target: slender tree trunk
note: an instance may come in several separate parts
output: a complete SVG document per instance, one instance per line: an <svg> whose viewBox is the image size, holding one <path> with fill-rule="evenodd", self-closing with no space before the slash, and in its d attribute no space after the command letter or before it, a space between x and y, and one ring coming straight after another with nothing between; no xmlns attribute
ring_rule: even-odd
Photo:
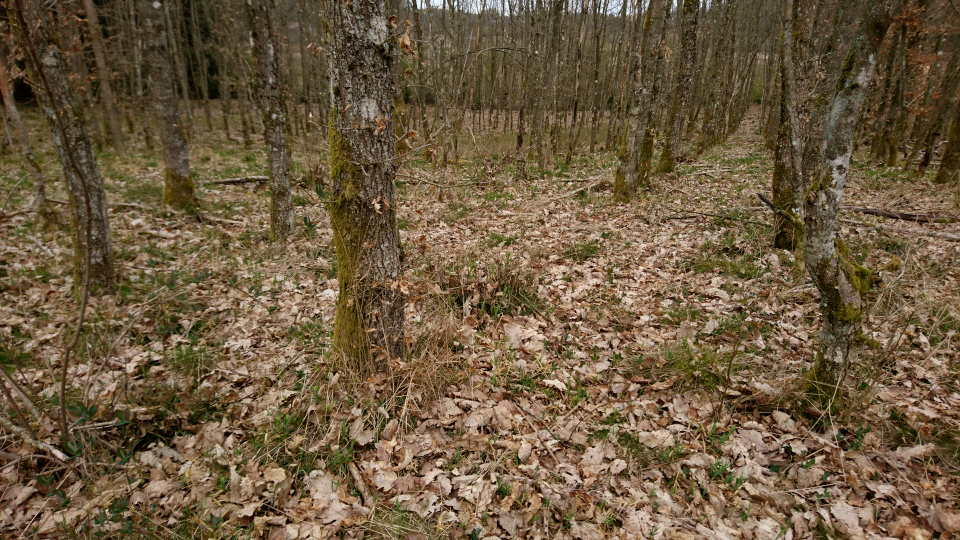
<svg viewBox="0 0 960 540"><path fill-rule="evenodd" d="M585 28L588 0L582 0L582 5L578 31L579 37L576 50L575 79L573 94L573 107L571 124L571 128L568 138L568 147L565 159L565 164L568 168L571 162L574 149L580 134L580 129L576 127L578 117L580 101L581 73L582 68L583 50L586 35Z"/></svg>
<svg viewBox="0 0 960 540"><path fill-rule="evenodd" d="M3 99L6 117L13 126L16 133L21 152L31 178L34 197L29 208L40 214L45 224L53 224L56 220L56 214L50 207L45 195L45 183L40 166L35 158L30 137L15 102L9 73L6 69L4 55L0 51L0 95Z"/></svg>
<svg viewBox="0 0 960 540"><path fill-rule="evenodd" d="M252 146L251 132L255 132L254 126L251 125L247 115L248 105L252 104L249 94L249 84L246 71L246 65L243 57L238 50L237 57L237 67L240 74L238 92L238 97L240 113L242 139L244 147L248 148Z"/></svg>
<svg viewBox="0 0 960 540"><path fill-rule="evenodd" d="M107 134L111 145L120 155L125 153L123 134L117 108L112 89L112 70L108 68L102 40L102 32L99 22L97 11L93 0L83 0L84 9L89 30L91 47L93 51L97 70L97 80L100 91L100 99L106 126Z"/></svg>
<svg viewBox="0 0 960 540"><path fill-rule="evenodd" d="M354 0L350 3L331 1L328 5L331 34L331 107L329 131L332 194L329 209L338 263L339 294L333 340L335 350L349 360L360 375L385 371L391 361L404 357L403 323L404 297L401 291L402 255L396 217L397 202L394 182L396 169L393 123L393 82L390 76L393 42L390 38L384 0Z"/></svg>
<svg viewBox="0 0 960 540"><path fill-rule="evenodd" d="M228 62L226 53L221 53L218 64L218 91L222 117L224 134L227 141L231 141L230 126L229 119L231 107L231 84L228 74Z"/></svg>
<svg viewBox="0 0 960 540"><path fill-rule="evenodd" d="M173 86L174 82L173 72L167 52L167 27L164 23L165 0L140 0L140 13L143 20L147 62L151 85L152 100L159 129L159 134L163 148L165 168L163 202L176 208L189 210L195 206L194 186L190 173L188 148L181 129L181 119Z"/></svg>
<svg viewBox="0 0 960 540"><path fill-rule="evenodd" d="M841 69L824 132L822 159L805 200L804 231L804 259L805 265L821 295L822 326L820 346L813 369L808 373L809 395L822 403L832 405L849 364L855 360L855 342L860 330L863 314L864 295L870 288L872 273L852 260L844 242L836 238L835 222L851 164L852 149L860 110L873 74L877 53L892 20L890 0L867 0L857 31Z"/></svg>
<svg viewBox="0 0 960 540"><path fill-rule="evenodd" d="M173 74L179 84L184 104L184 108L186 115L188 132L192 136L194 132L194 118L189 90L189 80L187 76L185 59L181 52L180 43L183 43L179 34L178 25L170 13L170 0L162 0L163 16L166 22L165 35L168 35L165 45L169 49L168 57L173 59Z"/></svg>
<svg viewBox="0 0 960 540"><path fill-rule="evenodd" d="M271 237L275 240L284 240L293 231L293 214L291 204L290 169L286 135L286 111L280 96L276 38L271 21L271 11L267 4L268 0L247 0L250 27L252 32L253 51L257 66L257 95L265 129L264 140L267 146L270 174L271 204L270 210L271 220Z"/></svg>
<svg viewBox="0 0 960 540"><path fill-rule="evenodd" d="M207 131L212 132L213 130L212 115L209 96L208 63L206 48L201 35L199 19L200 16L197 7L197 1L191 1L190 6L190 27L193 43L193 51L195 59L197 80L203 102L204 113Z"/></svg>
<svg viewBox="0 0 960 540"><path fill-rule="evenodd" d="M938 172L933 182L939 184L956 183L960 182L960 104L955 107L955 112L948 140Z"/></svg>
<svg viewBox="0 0 960 540"><path fill-rule="evenodd" d="M693 79L693 70L696 64L697 52L697 40L699 5L699 0L683 0L682 13L682 30L679 66L677 77L676 88L672 97L666 124L666 132L664 138L664 144L657 169L657 173L668 173L674 171L676 164L675 152L679 151L682 132L682 125Z"/></svg>
<svg viewBox="0 0 960 540"><path fill-rule="evenodd" d="M26 53L28 66L41 109L51 128L53 139L66 181L70 200L74 250L73 276L75 292L79 293L87 284L91 293L110 292L117 282L117 274L113 262L105 193L99 171L84 124L68 82L60 48L52 40L53 31L43 3L38 0L13 0L11 21L17 41Z"/></svg>
<svg viewBox="0 0 960 540"><path fill-rule="evenodd" d="M799 122L795 106L797 102L794 36L800 35L796 23L799 12L799 0L787 0L782 35L779 69L780 73L780 91L778 129L772 185L774 203L792 218L788 219L781 215L775 215L775 227L774 246L781 249L795 249L802 241L802 213L801 202L803 198L804 182L800 171L799 160L802 153Z"/></svg>

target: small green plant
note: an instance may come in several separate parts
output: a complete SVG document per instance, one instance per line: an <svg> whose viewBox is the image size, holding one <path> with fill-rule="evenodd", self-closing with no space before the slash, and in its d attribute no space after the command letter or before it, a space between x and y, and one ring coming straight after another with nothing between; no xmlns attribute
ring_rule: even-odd
<svg viewBox="0 0 960 540"><path fill-rule="evenodd" d="M502 235L498 233L491 233L489 237L486 242L487 247L491 248L500 246L507 247L511 245L516 241L516 237L512 236L508 236Z"/></svg>
<svg viewBox="0 0 960 540"><path fill-rule="evenodd" d="M563 252L563 256L568 259L578 262L583 262L597 256L600 251L600 244L595 240L586 240L584 241L576 242Z"/></svg>
<svg viewBox="0 0 960 540"><path fill-rule="evenodd" d="M496 495L502 499L508 497L511 492L511 488L510 484L501 477L497 481Z"/></svg>

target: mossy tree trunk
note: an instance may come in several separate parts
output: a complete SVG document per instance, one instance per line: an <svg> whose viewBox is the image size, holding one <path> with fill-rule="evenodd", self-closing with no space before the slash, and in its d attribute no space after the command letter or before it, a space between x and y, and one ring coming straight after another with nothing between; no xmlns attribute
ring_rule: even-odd
<svg viewBox="0 0 960 540"><path fill-rule="evenodd" d="M350 361L358 373L367 374L387 370L389 361L404 356L403 326L404 296L401 291L402 255L396 217L397 200L394 182L396 171L391 68L392 48L384 0L355 0L348 2L333 0L326 5L331 34L331 105L329 123L329 138L332 190L329 209L338 266L339 294L333 340L336 351Z"/></svg>
<svg viewBox="0 0 960 540"><path fill-rule="evenodd" d="M805 200L804 225L804 263L821 295L822 326L820 347L813 368L808 375L810 397L830 404L838 391L848 365L855 360L855 343L862 323L864 296L870 285L872 272L853 262L843 242L835 238L835 222L850 168L853 144L860 110L873 74L877 53L892 19L892 4L901 0L868 0L863 8L855 37L848 51L835 86L835 92L825 125L822 159Z"/></svg>
<svg viewBox="0 0 960 540"><path fill-rule="evenodd" d="M693 81L693 72L697 57L697 40L699 9L699 0L683 0L681 20L682 29L680 54L675 91L671 99L665 128L664 143L657 169L657 173L668 173L675 171L676 161L676 153L680 147L682 131L682 123L688 103L690 91Z"/></svg>
<svg viewBox="0 0 960 540"><path fill-rule="evenodd" d="M640 45L634 58L632 98L629 105L630 109L623 131L613 189L613 197L616 202L630 202L636 195L639 183L640 166L644 145L648 132L648 124L652 102L653 79L654 75L652 47L652 28L655 14L659 12L665 0L651 0L643 21Z"/></svg>
<svg viewBox="0 0 960 540"><path fill-rule="evenodd" d="M190 175L188 147L181 129L181 119L173 86L173 73L167 48L167 27L164 21L164 0L140 0L140 13L143 23L147 65L150 81L152 100L160 134L164 157L164 185L163 202L178 209L191 210L195 205L194 185Z"/></svg>
<svg viewBox="0 0 960 540"><path fill-rule="evenodd" d="M51 128L53 140L66 182L70 203L74 250L74 290L79 293L87 283L92 294L111 291L118 280L112 257L110 232L103 184L86 129L66 75L62 53L55 40L55 34L43 3L38 0L13 0L11 20L17 42L27 54L27 65L41 109Z"/></svg>
<svg viewBox="0 0 960 540"><path fill-rule="evenodd" d="M934 180L936 184L956 183L960 182L960 103L954 106L955 112L948 140L941 162L938 172Z"/></svg>
<svg viewBox="0 0 960 540"><path fill-rule="evenodd" d="M248 0L248 17L252 35L253 49L257 69L256 74L257 78L256 93L265 129L264 138L266 144L269 164L271 198L270 215L271 239L282 240L293 231L293 215L291 203L290 176L290 161L287 149L286 126L286 111L280 95L279 75L276 38L271 19L271 10L267 0Z"/></svg>

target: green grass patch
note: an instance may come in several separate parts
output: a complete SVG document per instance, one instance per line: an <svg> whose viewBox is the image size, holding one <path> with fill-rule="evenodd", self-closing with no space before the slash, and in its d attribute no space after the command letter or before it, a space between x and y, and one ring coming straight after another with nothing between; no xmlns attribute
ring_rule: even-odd
<svg viewBox="0 0 960 540"><path fill-rule="evenodd" d="M565 250L562 255L566 258L578 262L583 262L597 256L600 252L600 246L598 241L594 240L587 240L576 242Z"/></svg>

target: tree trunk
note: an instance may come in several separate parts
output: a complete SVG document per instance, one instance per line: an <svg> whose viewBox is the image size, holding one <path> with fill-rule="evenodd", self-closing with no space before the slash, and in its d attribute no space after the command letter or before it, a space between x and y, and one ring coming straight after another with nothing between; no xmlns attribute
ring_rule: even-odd
<svg viewBox="0 0 960 540"><path fill-rule="evenodd" d="M275 240L284 240L293 231L293 214L291 205L290 168L286 134L286 111L279 94L278 63L275 44L276 38L271 21L271 13L266 0L248 0L248 13L252 36L253 50L257 66L257 80L256 92L265 129L264 140L267 146L270 175L271 205L270 210L271 238Z"/></svg>
<svg viewBox="0 0 960 540"><path fill-rule="evenodd" d="M800 171L799 160L802 153L799 122L796 110L797 99L794 37L800 34L797 24L799 13L799 2L795 0L788 0L786 4L779 65L780 77L780 91L778 129L772 185L774 203L791 218L779 214L775 215L775 231L774 244L776 248L794 250L802 240L802 210L800 206L804 189L804 181Z"/></svg>
<svg viewBox="0 0 960 540"><path fill-rule="evenodd" d="M100 91L101 102L108 136L111 145L120 155L125 153L123 134L117 108L112 89L112 70L108 68L102 42L102 32L99 22L97 11L93 0L83 0L84 9L89 30L91 47L93 51L97 70L97 80Z"/></svg>
<svg viewBox="0 0 960 540"><path fill-rule="evenodd" d="M15 102L10 77L5 65L5 60L0 52L0 95L4 102L6 117L12 123L16 133L22 156L27 165L28 171L31 176L34 198L30 206L32 210L40 214L45 224L50 224L56 221L56 215L47 202L45 194L45 183L40 166L34 156L30 137Z"/></svg>
<svg viewBox="0 0 960 540"><path fill-rule="evenodd" d="M329 135L332 192L329 208L338 265L339 294L333 340L335 350L350 361L359 375L387 370L390 361L404 357L403 322L404 297L401 291L402 256L396 217L397 202L394 182L396 169L393 123L393 88L391 72L392 47L384 0L355 0L328 4L331 33L331 105Z"/></svg>
<svg viewBox="0 0 960 540"><path fill-rule="evenodd" d="M855 37L848 51L835 87L835 92L825 126L821 161L805 200L804 231L804 259L805 265L821 295L822 327L820 345L813 368L808 375L808 395L822 403L832 406L849 364L855 360L855 342L859 333L863 315L863 296L870 288L872 273L852 260L844 242L835 237L835 222L851 164L852 149L860 110L873 74L877 53L892 20L890 0L868 0L864 7Z"/></svg>
<svg viewBox="0 0 960 540"><path fill-rule="evenodd" d="M45 5L37 0L13 0L12 26L19 44L26 53L28 66L41 109L51 128L54 143L67 185L71 207L74 251L73 275L75 292L80 293L86 285L93 294L111 291L118 280L112 258L110 234L106 202L102 181L86 130L67 79L61 52L50 36L55 35L47 18Z"/></svg>
<svg viewBox="0 0 960 540"><path fill-rule="evenodd" d="M167 49L167 31L164 22L164 0L140 0L140 11L144 24L144 32L148 70L151 81L151 94L163 149L165 166L163 202L178 209L191 210L195 204L194 184L190 176L188 148L181 129L181 120L173 87L174 79Z"/></svg>
<svg viewBox="0 0 960 540"><path fill-rule="evenodd" d="M173 70L171 80L174 76L180 87L187 120L187 128L191 137L194 133L194 118L190 99L189 84L185 65L187 60L181 55L180 43L182 43L176 23L170 12L170 0L162 0L163 17L166 22L165 35L169 36L165 42L168 52L167 58L173 58ZM148 35L147 39L151 39Z"/></svg>
<svg viewBox="0 0 960 540"><path fill-rule="evenodd" d="M960 180L960 105L955 105L955 112L948 140L938 172L934 180L936 184L958 183Z"/></svg>
<svg viewBox="0 0 960 540"><path fill-rule="evenodd" d="M201 35L199 19L200 16L197 7L197 1L190 2L190 29L193 43L192 44L196 67L197 83L200 89L203 102L205 120L208 132L213 132L212 116L209 97L208 60L205 46Z"/></svg>
<svg viewBox="0 0 960 540"><path fill-rule="evenodd" d="M613 188L613 199L618 202L628 202L636 196L641 156L648 129L647 122L649 117L648 112L652 105L651 101L653 73L651 46L651 28L655 21L654 17L664 0L651 0L644 18L640 46L634 59L633 95L630 105L630 115L624 130Z"/></svg>
<svg viewBox="0 0 960 540"><path fill-rule="evenodd" d="M699 7L699 0L683 0L682 15L682 30L679 66L675 91L672 98L666 124L666 132L664 138L664 143L657 169L657 173L668 173L674 171L676 164L675 152L679 150L682 132L682 124L693 79L693 70L696 63L697 51L697 38Z"/></svg>
<svg viewBox="0 0 960 540"><path fill-rule="evenodd" d="M579 110L580 99L581 76L583 53L583 48L586 35L585 28L588 0L582 0L582 5L578 31L579 37L576 50L575 79L573 94L573 106L570 132L568 136L568 148L565 159L565 166L569 167L571 161L575 146L579 138L580 130L577 123Z"/></svg>

